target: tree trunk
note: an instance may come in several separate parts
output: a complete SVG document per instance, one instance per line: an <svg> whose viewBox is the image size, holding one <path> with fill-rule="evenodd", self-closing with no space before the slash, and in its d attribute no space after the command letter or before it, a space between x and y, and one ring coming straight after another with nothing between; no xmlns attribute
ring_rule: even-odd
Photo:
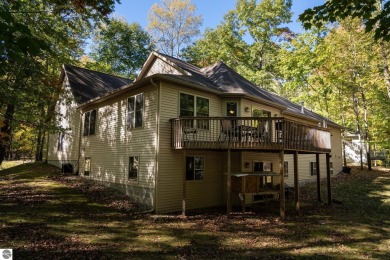
<svg viewBox="0 0 390 260"><path fill-rule="evenodd" d="M387 92L389 100L390 100L390 75L389 68L388 57L386 48L385 43L383 40L380 40L380 46L382 58L384 74L385 82L387 90ZM383 11L382 0L378 0L380 1L377 1L379 11Z"/></svg>
<svg viewBox="0 0 390 260"><path fill-rule="evenodd" d="M4 118L4 125L0 130L0 166L3 161L5 157L6 151L10 144L12 131L12 123L14 115L15 110L15 106L12 104L8 104Z"/></svg>
<svg viewBox="0 0 390 260"><path fill-rule="evenodd" d="M360 161L361 169L363 169L363 163L362 138L362 130L360 124L360 115L358 105L359 107L358 100L356 97L356 93L354 91L352 95L353 101L353 109L355 116L356 123L358 135L359 135L360 153Z"/></svg>
<svg viewBox="0 0 390 260"><path fill-rule="evenodd" d="M364 141L366 149L366 154L368 170L371 171L372 169L371 165L370 150L370 143L369 145L370 139L368 121L368 111L367 104L363 88L361 88L361 93L363 105L364 113Z"/></svg>
<svg viewBox="0 0 390 260"><path fill-rule="evenodd" d="M384 43L382 40L380 43L382 59L383 63L383 67L384 73L385 82L389 99L390 101L390 77L389 66L387 58L387 53L385 48Z"/></svg>

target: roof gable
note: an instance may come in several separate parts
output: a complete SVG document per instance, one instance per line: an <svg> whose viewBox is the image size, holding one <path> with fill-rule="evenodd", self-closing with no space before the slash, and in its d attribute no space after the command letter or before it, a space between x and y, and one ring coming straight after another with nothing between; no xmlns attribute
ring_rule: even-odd
<svg viewBox="0 0 390 260"><path fill-rule="evenodd" d="M80 104L87 102L93 99L104 95L112 91L120 88L124 86L133 82L132 80L103 73L83 68L78 67L71 65L63 65L63 70L66 76L71 90L76 102Z"/></svg>

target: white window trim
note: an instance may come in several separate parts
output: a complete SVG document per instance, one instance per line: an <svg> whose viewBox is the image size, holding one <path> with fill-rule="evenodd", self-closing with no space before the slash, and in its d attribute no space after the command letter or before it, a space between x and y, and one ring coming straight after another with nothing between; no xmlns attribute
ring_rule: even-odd
<svg viewBox="0 0 390 260"><path fill-rule="evenodd" d="M84 159L84 168L83 166L84 170L83 175L85 177L91 177L92 173L91 175L92 171L91 163L92 159L91 161L91 156L85 156ZM88 175L85 174L86 170L85 172L86 166L86 160L89 159L89 170Z"/></svg>
<svg viewBox="0 0 390 260"><path fill-rule="evenodd" d="M83 137L92 136L96 135L98 131L97 125L98 117L98 109L96 108L94 109L92 109L83 113L83 122L82 135ZM95 131L92 135L90 132L91 128L91 122L90 118L92 111L96 111L95 120ZM91 114L89 115L88 132L87 134L84 134L85 130L85 123L86 115L87 113Z"/></svg>
<svg viewBox="0 0 390 260"><path fill-rule="evenodd" d="M287 178L289 177L289 170L288 172L289 168L288 170L289 166L289 161L284 161L284 166L283 164L284 168L284 177ZM286 170L285 163L287 163L287 173L286 175Z"/></svg>
<svg viewBox="0 0 390 260"><path fill-rule="evenodd" d="M197 116L197 98L201 98L209 100L208 101L209 106L208 109L208 113L210 117L210 98L204 96L198 95L192 93L184 92L179 92L179 99L178 114L180 117L180 100L180 96L181 94L190 95L194 97L194 116Z"/></svg>
<svg viewBox="0 0 390 260"><path fill-rule="evenodd" d="M317 164L314 160L314 163L312 160L309 164L309 170L310 176L317 176L318 173ZM313 168L312 166L313 165L315 170L316 170L314 175L313 172Z"/></svg>
<svg viewBox="0 0 390 260"><path fill-rule="evenodd" d="M205 167L206 169L205 164L206 164L205 161L205 156L203 155L186 155L186 158L187 159L187 157L193 157L193 158L197 157L201 157L203 160L203 175L201 180L199 180L195 179L195 171L194 174L194 179L190 180L187 180L186 175L186 170L187 166L185 162L184 168L185 170L184 175L185 173L186 182L193 182L191 183L197 182L201 182L205 181L205 176L206 174ZM194 172L195 170L195 165L194 167ZM184 160L186 161L188 160L186 160Z"/></svg>
<svg viewBox="0 0 390 260"><path fill-rule="evenodd" d="M128 165L126 173L126 180L129 182L133 183L137 183L139 182L140 170L141 166L140 168L140 155L129 155L128 158ZM129 178L130 168L130 158L133 157L137 157L138 159L138 164L137 177L135 178Z"/></svg>
<svg viewBox="0 0 390 260"><path fill-rule="evenodd" d="M140 93L130 96L126 99L126 129L129 131L137 129L141 129L144 128L145 124L145 95L142 91L142 93ZM143 99L142 102L143 106L142 113L142 126L136 127L135 128L136 114L136 97L139 95L143 95ZM134 106L134 121L133 123L134 127L129 127L127 124L128 123L127 120L129 113L129 108L128 106L130 97L135 99Z"/></svg>

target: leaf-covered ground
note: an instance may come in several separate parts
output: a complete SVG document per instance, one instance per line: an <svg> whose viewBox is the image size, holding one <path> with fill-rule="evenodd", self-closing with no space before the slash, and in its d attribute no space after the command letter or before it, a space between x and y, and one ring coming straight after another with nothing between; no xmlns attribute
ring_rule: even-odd
<svg viewBox="0 0 390 260"><path fill-rule="evenodd" d="M189 212L188 216L184 218L177 214L160 215L136 213L145 210L128 197L99 185L95 185L73 176L61 176L57 169L43 164L24 164L0 171L0 248L14 248L14 259L225 259L390 259L390 170L368 172L353 168L352 175L341 174L332 179L332 196L342 204L333 204L330 208L324 203L316 203L316 186L311 184L302 188L303 207L301 216L297 216L292 209L287 210L287 220L281 220L278 216L277 204L268 203L267 208L261 204L249 209L244 217L238 210L228 217L223 208L218 208ZM322 198L326 202L325 182L322 186Z"/></svg>

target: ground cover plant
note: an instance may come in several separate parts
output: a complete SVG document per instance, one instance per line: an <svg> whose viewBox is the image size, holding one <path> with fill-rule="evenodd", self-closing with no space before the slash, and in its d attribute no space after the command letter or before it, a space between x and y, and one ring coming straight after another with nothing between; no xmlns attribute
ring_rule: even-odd
<svg viewBox="0 0 390 260"><path fill-rule="evenodd" d="M247 214L243 215L237 210L230 216L225 216L225 208L217 208L193 211L186 217L175 214L160 215L140 213L146 209L124 195L100 185L96 185L74 176L62 176L58 169L41 163L29 163L0 170L0 248L14 248L14 259L129 259L314 259L389 259L390 245L390 170L361 171L354 167L351 174L340 174L332 179L333 197L342 203L326 206L326 185L322 185L324 203L316 202L316 186L312 184L306 185L302 190L303 208L300 216L290 209L285 220L279 218L276 205L269 204L266 209L261 205L248 209Z"/></svg>

